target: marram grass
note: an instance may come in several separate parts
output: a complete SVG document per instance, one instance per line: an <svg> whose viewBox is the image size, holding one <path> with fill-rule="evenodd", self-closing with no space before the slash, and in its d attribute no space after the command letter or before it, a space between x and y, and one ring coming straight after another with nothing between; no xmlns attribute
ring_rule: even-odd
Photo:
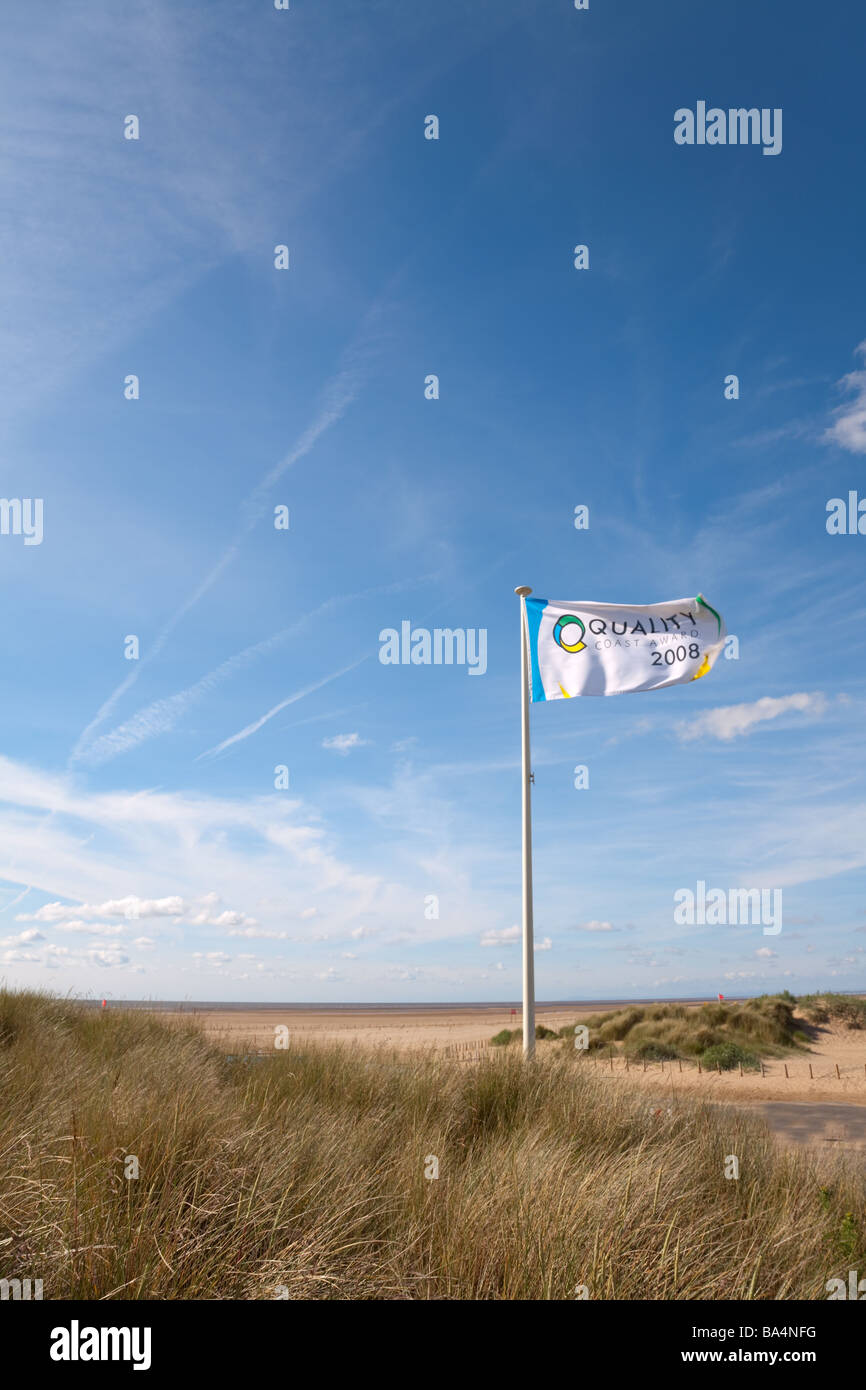
<svg viewBox="0 0 866 1390"><path fill-rule="evenodd" d="M571 1299L582 1285L591 1299L824 1299L826 1280L866 1266L866 1187L854 1167L818 1174L805 1154L778 1152L759 1120L697 1103L672 1105L597 1075L572 1049L529 1066L509 1048L468 1064L446 1057L306 1045L252 1063L230 1062L193 1027L179 1027L139 1012L99 1011L39 994L0 992L0 1278L43 1278L45 1298L130 1299L306 1299ZM740 1180L725 1179L725 1158L739 1156ZM130 1155L138 1159L139 1178L126 1178Z"/></svg>

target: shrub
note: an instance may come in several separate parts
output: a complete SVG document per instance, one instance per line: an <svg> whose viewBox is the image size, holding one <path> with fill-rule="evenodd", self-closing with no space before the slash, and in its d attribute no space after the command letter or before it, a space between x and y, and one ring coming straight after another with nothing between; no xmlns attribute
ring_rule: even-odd
<svg viewBox="0 0 866 1390"><path fill-rule="evenodd" d="M652 1040L646 1040L630 1050L630 1054L639 1060L654 1061L676 1060L680 1055L674 1047Z"/></svg>
<svg viewBox="0 0 866 1390"><path fill-rule="evenodd" d="M800 1002L802 1010L810 1021L816 1024L824 1024L834 1022L853 1030L866 1029L866 1000L850 995L829 993L822 995L804 996Z"/></svg>
<svg viewBox="0 0 866 1390"><path fill-rule="evenodd" d="M705 1050L701 1057L702 1064L709 1069L731 1070L741 1065L746 1070L758 1070L760 1065L759 1058L752 1052L732 1042L723 1042L713 1045Z"/></svg>

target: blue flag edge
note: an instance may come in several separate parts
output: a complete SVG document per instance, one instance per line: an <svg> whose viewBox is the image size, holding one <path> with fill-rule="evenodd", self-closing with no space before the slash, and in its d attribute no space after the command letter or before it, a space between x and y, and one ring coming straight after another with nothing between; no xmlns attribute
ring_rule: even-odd
<svg viewBox="0 0 866 1390"><path fill-rule="evenodd" d="M545 609L548 605L549 600L531 596L526 598L527 636L529 647L531 678L531 702L545 701L546 697L542 683L538 659L538 640L541 620Z"/></svg>

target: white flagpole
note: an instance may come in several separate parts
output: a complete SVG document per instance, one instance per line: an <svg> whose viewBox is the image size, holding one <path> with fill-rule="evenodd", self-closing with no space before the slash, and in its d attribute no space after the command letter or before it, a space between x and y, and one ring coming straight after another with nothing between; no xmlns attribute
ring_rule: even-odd
<svg viewBox="0 0 866 1390"><path fill-rule="evenodd" d="M520 598L521 654L522 770L522 807L523 945L523 1053L526 1058L533 1057L535 1050L535 1010L531 822L531 772L529 707L530 703L528 631L526 613L526 596L533 592L529 586L520 586L514 590Z"/></svg>

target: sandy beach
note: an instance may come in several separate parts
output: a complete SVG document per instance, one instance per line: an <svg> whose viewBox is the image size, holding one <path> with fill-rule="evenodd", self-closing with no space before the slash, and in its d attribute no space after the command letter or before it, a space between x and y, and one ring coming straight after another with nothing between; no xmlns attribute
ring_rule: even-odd
<svg viewBox="0 0 866 1390"><path fill-rule="evenodd" d="M393 1010L372 1006L302 1009L282 1008L197 1010L192 1004L182 1012L160 1014L169 1019L196 1021L214 1041L226 1045L226 1051L245 1047L272 1048L276 1026L285 1026L298 1041L336 1041L364 1046L416 1049L487 1045L491 1037L503 1029L521 1027L520 1011L513 1015L510 1006L494 1005L451 1009L441 1006L395 1006ZM565 1005L538 1005L536 1009L536 1021L555 1030L576 1020L581 1010ZM589 1007L581 1016L587 1016L595 1010ZM604 1007L621 1007L615 1003Z"/></svg>
<svg viewBox="0 0 866 1390"><path fill-rule="evenodd" d="M491 1038L503 1028L520 1028L520 1016L507 1006L497 1005L450 1008L446 1006L358 1007L209 1009L198 1010L192 1004L181 1012L162 1014L168 1019L194 1022L228 1052L273 1047L276 1026L285 1026L298 1042L338 1042L360 1046L405 1049L448 1049L458 1056L472 1057L487 1049ZM785 1058L765 1060L762 1072L700 1072L687 1062L635 1064L593 1053L581 1059L581 1063L655 1092L662 1086L671 1094L687 1094L736 1103L789 1102L831 1102L866 1105L866 1032L829 1026L817 1029L811 1047ZM536 1021L554 1030L585 1018L595 1012L623 1006L607 1000L604 1005L537 1004ZM542 1059L550 1044L539 1042L536 1054ZM688 1008L700 1005L687 1000Z"/></svg>

